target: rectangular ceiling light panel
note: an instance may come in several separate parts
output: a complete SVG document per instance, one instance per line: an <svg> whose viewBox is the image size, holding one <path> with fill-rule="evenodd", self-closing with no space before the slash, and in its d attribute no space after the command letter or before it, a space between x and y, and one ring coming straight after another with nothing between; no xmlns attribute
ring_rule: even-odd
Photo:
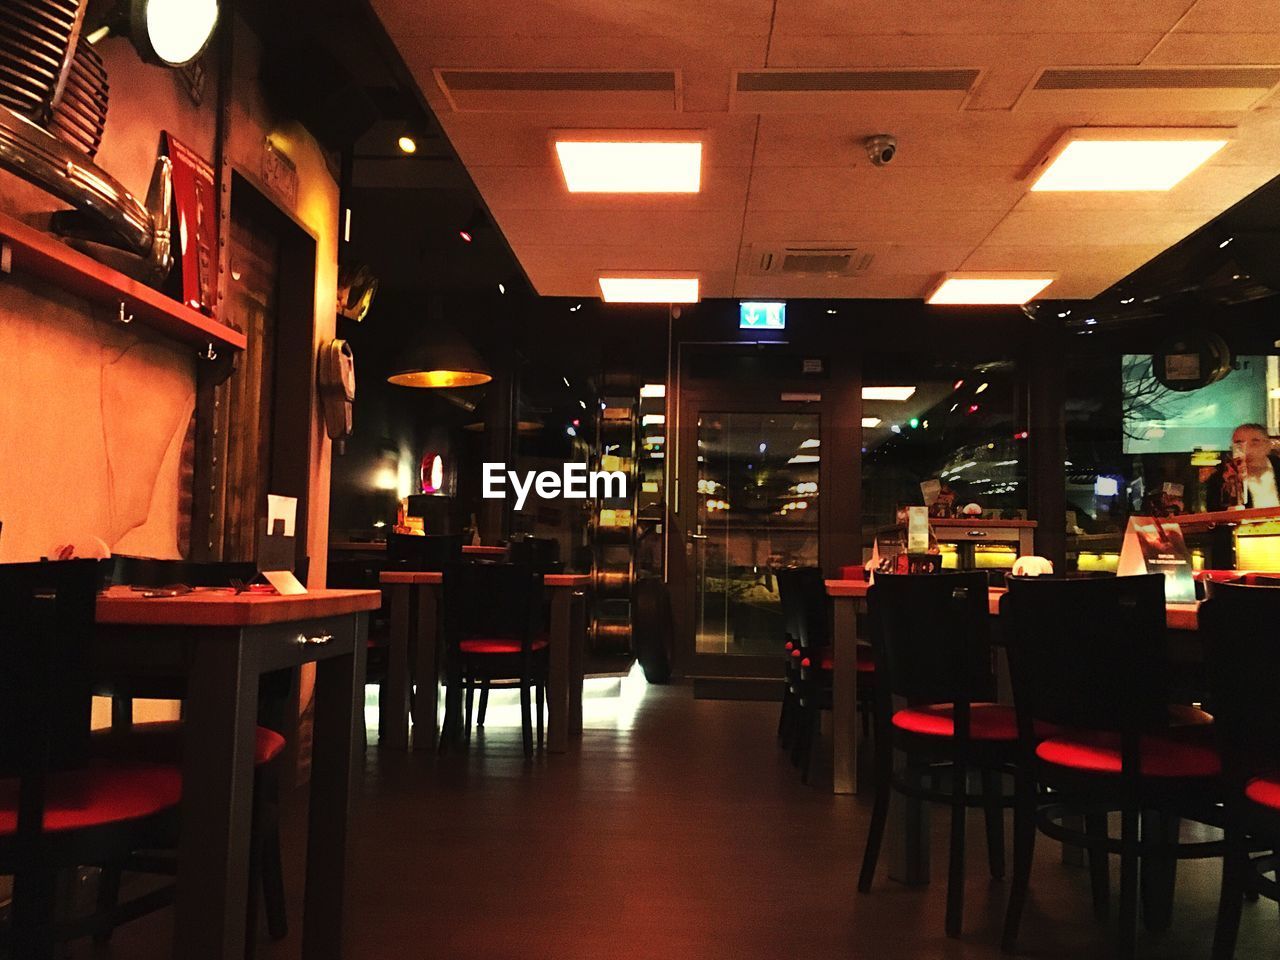
<svg viewBox="0 0 1280 960"><path fill-rule="evenodd" d="M702 146L701 142L649 142L556 140L555 148L568 190L572 193L697 193L700 189Z"/></svg>
<svg viewBox="0 0 1280 960"><path fill-rule="evenodd" d="M1033 191L1164 191L1171 189L1230 142L1223 130L1135 130L1079 129L1068 132L1040 165L1042 171L1032 187Z"/></svg>
<svg viewBox="0 0 1280 960"><path fill-rule="evenodd" d="M697 278L688 278L645 276L615 276L600 276L599 281L603 301L610 303L696 303L699 299L699 282Z"/></svg>
<svg viewBox="0 0 1280 960"><path fill-rule="evenodd" d="M864 386L861 392L862 400L903 402L911 398L915 393L917 388L913 386Z"/></svg>
<svg viewBox="0 0 1280 960"><path fill-rule="evenodd" d="M1019 305L1029 301L1053 282L1054 275L1001 273L981 274L950 273L945 275L940 283L926 299L927 303L937 305Z"/></svg>

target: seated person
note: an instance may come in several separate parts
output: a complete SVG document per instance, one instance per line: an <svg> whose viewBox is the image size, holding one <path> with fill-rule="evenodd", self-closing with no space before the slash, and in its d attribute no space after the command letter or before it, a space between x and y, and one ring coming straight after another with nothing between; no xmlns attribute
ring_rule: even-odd
<svg viewBox="0 0 1280 960"><path fill-rule="evenodd" d="M1280 492L1277 487L1277 478L1280 474L1280 456L1273 452L1272 443L1265 426L1253 422L1237 426L1232 436L1232 457L1220 463L1206 483L1206 507L1209 512L1232 509L1280 507Z"/></svg>

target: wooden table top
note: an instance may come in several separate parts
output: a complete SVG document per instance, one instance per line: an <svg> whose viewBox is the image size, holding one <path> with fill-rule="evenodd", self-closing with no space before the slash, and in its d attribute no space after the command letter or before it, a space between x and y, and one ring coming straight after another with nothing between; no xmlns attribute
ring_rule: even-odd
<svg viewBox="0 0 1280 960"><path fill-rule="evenodd" d="M1200 601L1190 603L1170 603L1166 605L1166 620L1168 628L1173 630L1192 631L1198 630L1198 618ZM825 580L828 595L834 598L864 598L870 585L867 581L859 580ZM1008 591L1004 587L990 587L989 592L989 611L991 616L998 616L1000 612L1000 598Z"/></svg>
<svg viewBox="0 0 1280 960"><path fill-rule="evenodd" d="M443 575L440 571L387 571L380 574L380 582L384 584L438 585L442 583ZM592 575L585 574L561 573L563 574L544 574L543 579L544 586L550 588L573 588L589 586Z"/></svg>
<svg viewBox="0 0 1280 960"><path fill-rule="evenodd" d="M120 625L242 627L340 615L377 609L381 603L381 592L376 590L320 589L293 596L251 593L234 594L224 589L201 589L176 597L147 598L127 587L113 587L97 597L96 620L99 624Z"/></svg>

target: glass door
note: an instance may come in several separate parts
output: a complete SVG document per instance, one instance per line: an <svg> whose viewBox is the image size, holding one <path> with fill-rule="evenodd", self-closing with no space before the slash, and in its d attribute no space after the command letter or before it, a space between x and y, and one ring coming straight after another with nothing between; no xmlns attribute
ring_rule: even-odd
<svg viewBox="0 0 1280 960"><path fill-rule="evenodd" d="M782 567L818 565L819 510L820 417L816 414L754 413L704 410L698 417L696 470L693 501L695 524L693 539L694 642L697 655L776 658L783 626L775 571Z"/></svg>

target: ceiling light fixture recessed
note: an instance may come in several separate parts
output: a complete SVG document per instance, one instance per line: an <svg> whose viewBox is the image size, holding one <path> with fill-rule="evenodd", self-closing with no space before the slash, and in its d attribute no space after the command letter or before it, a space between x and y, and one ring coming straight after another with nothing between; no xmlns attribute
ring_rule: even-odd
<svg viewBox="0 0 1280 960"><path fill-rule="evenodd" d="M405 134L398 137L397 141L397 145L401 152L408 154L414 154L417 149L417 143L414 137Z"/></svg>
<svg viewBox="0 0 1280 960"><path fill-rule="evenodd" d="M1020 305L1029 301L1052 283L1056 276L1051 274L999 272L982 273L955 272L944 274L942 279L926 298L927 303L935 305Z"/></svg>
<svg viewBox="0 0 1280 960"><path fill-rule="evenodd" d="M879 427L882 422L881 418L871 417L863 417L861 420L861 426L865 429L873 429Z"/></svg>
<svg viewBox="0 0 1280 960"><path fill-rule="evenodd" d="M702 142L556 140L555 148L567 188L572 193L696 193L700 191Z"/></svg>
<svg viewBox="0 0 1280 960"><path fill-rule="evenodd" d="M699 282L697 278L687 277L631 276L600 276L599 281L603 300L608 303L694 303L699 301Z"/></svg>
<svg viewBox="0 0 1280 960"><path fill-rule="evenodd" d="M916 392L917 388L913 386L863 386L861 393L863 400L895 401L900 402L910 399Z"/></svg>
<svg viewBox="0 0 1280 960"><path fill-rule="evenodd" d="M1081 128L1068 131L1038 167L1042 171L1031 187L1031 191L1166 191L1171 189L1226 145L1229 139L1221 129L1161 129Z"/></svg>

